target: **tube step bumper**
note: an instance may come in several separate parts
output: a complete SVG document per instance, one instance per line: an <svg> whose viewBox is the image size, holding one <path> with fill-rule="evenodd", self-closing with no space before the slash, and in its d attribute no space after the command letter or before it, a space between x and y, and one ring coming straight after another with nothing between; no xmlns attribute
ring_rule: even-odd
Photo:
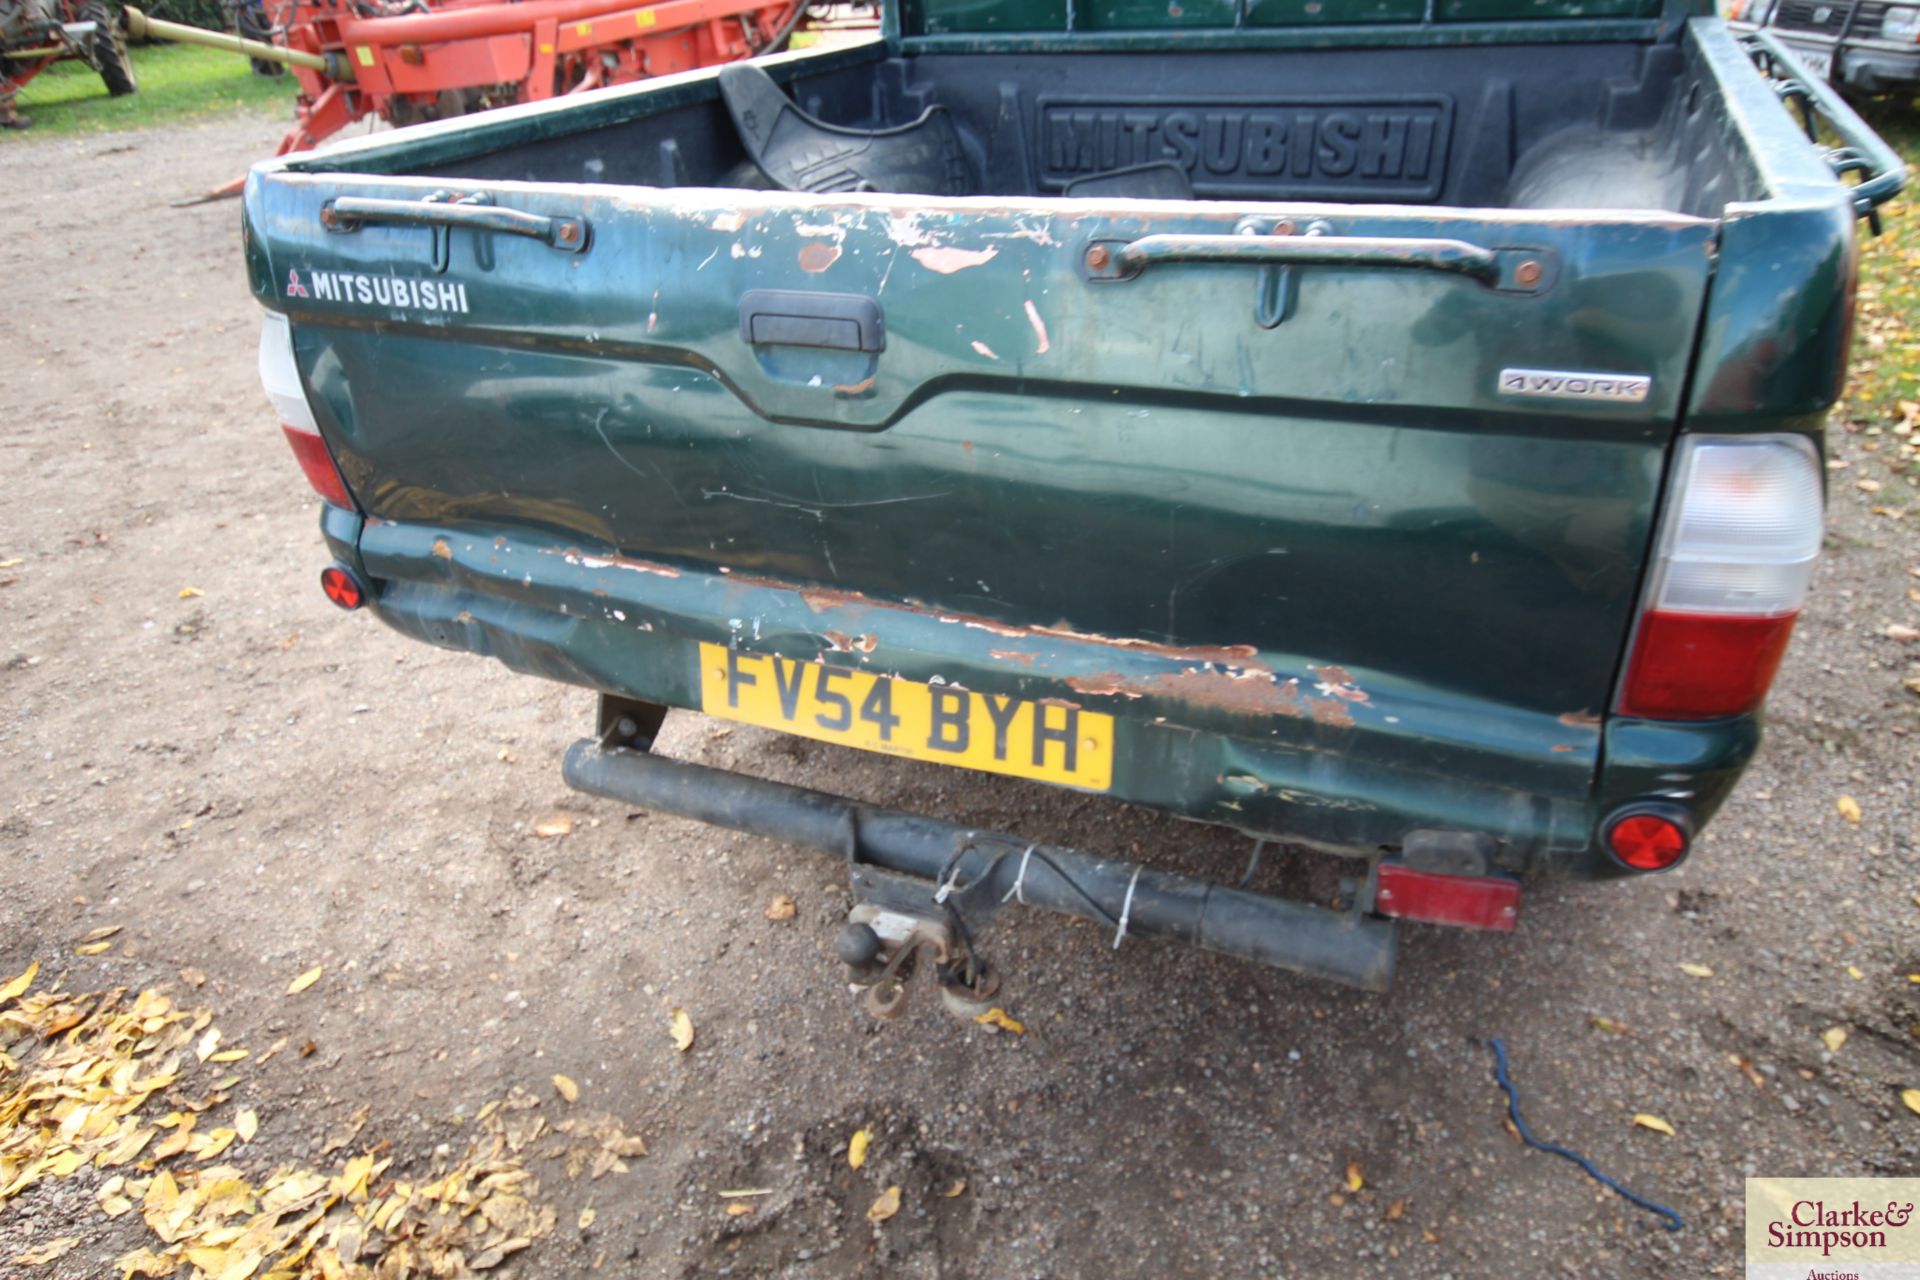
<svg viewBox="0 0 1920 1280"><path fill-rule="evenodd" d="M844 798L586 739L568 748L563 777L575 790L847 858L858 894L868 873L890 880L903 876L923 881L931 903L951 899L970 924L984 927L1004 903L1014 900L1092 921L1115 930L1116 946L1124 937L1163 937L1377 993L1389 989L1398 948L1395 925L1357 910L1339 911L1247 892L1003 834L977 831L928 817L870 806Z"/></svg>

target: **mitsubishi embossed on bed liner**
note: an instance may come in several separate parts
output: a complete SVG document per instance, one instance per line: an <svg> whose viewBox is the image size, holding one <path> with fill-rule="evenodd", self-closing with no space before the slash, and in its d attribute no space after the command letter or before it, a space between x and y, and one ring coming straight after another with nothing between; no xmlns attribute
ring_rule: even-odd
<svg viewBox="0 0 1920 1280"><path fill-rule="evenodd" d="M1186 171L1197 195L1254 195L1259 197L1352 195L1378 198L1431 199L1439 195L1453 118L1453 102L1448 96L1365 97L1315 95L1259 98L1208 98L1144 104L1107 98L1042 98L1039 103L1037 153L1042 184L1060 188L1077 178L1154 161L1169 161Z"/></svg>

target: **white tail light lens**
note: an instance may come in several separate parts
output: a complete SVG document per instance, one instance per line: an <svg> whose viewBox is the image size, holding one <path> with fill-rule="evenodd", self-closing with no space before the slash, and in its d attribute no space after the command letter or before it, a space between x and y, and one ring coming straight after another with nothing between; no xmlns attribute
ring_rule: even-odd
<svg viewBox="0 0 1920 1280"><path fill-rule="evenodd" d="M1819 463L1810 444L1800 437L1747 440L1696 438L1683 441L1672 494L1678 505L1665 522L1653 609L1769 616L1794 612L1801 606L1822 541L1823 503Z"/></svg>
<svg viewBox="0 0 1920 1280"><path fill-rule="evenodd" d="M1694 437L1682 440L1649 583L1618 705L1623 714L1656 719L1710 719L1749 713L1761 704L1784 652L1822 542L1823 502L1819 460L1811 443L1802 437Z"/></svg>
<svg viewBox="0 0 1920 1280"><path fill-rule="evenodd" d="M258 352L258 363L261 382L295 455L312 488L331 504L350 509L356 508L336 464L320 432L300 378L287 317L268 311L264 316Z"/></svg>

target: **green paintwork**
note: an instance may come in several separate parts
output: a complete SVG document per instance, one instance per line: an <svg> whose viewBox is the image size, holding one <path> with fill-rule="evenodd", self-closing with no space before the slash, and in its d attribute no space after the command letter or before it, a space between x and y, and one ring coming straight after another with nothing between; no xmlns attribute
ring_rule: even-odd
<svg viewBox="0 0 1920 1280"><path fill-rule="evenodd" d="M1544 21L1565 19L1569 17L1652 17L1660 12L1660 0L1438 0L1437 15L1441 20L1477 22L1508 20Z"/></svg>
<svg viewBox="0 0 1920 1280"><path fill-rule="evenodd" d="M1326 25L1421 21L1427 13L1427 0L1076 0L1070 5L1061 0L891 0L902 35L929 36L986 32L1046 32L1185 31L1197 28L1225 29L1295 25ZM1435 17L1440 21L1573 20L1619 17L1656 17L1662 12L1663 0L1436 0ZM1673 5L1674 13L1696 14L1707 11L1689 3Z"/></svg>
<svg viewBox="0 0 1920 1280"><path fill-rule="evenodd" d="M1074 10L1078 29L1105 30L1176 29L1198 27L1231 27L1237 24L1239 4L1234 0L1077 0Z"/></svg>
<svg viewBox="0 0 1920 1280"><path fill-rule="evenodd" d="M396 199L499 186L397 174L712 98L711 75L417 129L255 169L246 192L247 259L257 297L289 315L316 416L368 518L330 511L323 532L335 556L373 580L380 617L418 639L498 657L519 670L675 706L698 705L696 644L705 641L1106 710L1120 717L1115 795L1181 814L1351 852L1390 846L1418 827L1492 832L1509 867L1541 874L1609 874L1593 845L1598 818L1617 804L1684 786L1701 818L1718 806L1758 740L1755 721L1657 726L1604 717L1638 593L1669 447L1678 429L1816 432L1840 370L1853 211L1715 21L1686 33L1721 84L1728 130L1747 140L1763 196L1719 221L1675 215L1320 206L1337 235L1458 238L1546 262L1552 284L1534 297L1429 272L1302 269L1295 314L1271 331L1253 326L1257 267L1231 263L1158 264L1126 282L1085 278L1085 247L1164 233L1232 234L1247 209L1219 202L1121 207L1024 197L971 201L539 184L506 189L514 209L587 220L593 240L579 255L517 237L453 234L448 275L468 285L469 313L407 316L285 292L290 271L430 275L429 232L401 227L322 234L320 207L341 193ZM750 347L739 339L737 301L748 288L862 293L885 306L888 346L878 355ZM1492 394L1498 370L1509 366L1647 372L1654 390L1645 405L1515 402ZM876 46L820 56L848 66L879 55Z"/></svg>
<svg viewBox="0 0 1920 1280"><path fill-rule="evenodd" d="M1331 3L1327 0L1249 0L1244 17L1246 25L1257 27L1279 27L1357 23L1419 22L1425 14L1425 0L1346 0L1340 3Z"/></svg>

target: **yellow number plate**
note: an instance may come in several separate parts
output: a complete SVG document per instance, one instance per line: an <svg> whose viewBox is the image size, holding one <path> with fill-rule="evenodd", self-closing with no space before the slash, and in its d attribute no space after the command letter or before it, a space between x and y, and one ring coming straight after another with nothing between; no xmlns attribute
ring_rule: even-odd
<svg viewBox="0 0 1920 1280"><path fill-rule="evenodd" d="M700 645L702 708L707 714L862 749L1103 792L1112 785L1114 720L1102 713L910 681L770 655L751 655L704 643Z"/></svg>

